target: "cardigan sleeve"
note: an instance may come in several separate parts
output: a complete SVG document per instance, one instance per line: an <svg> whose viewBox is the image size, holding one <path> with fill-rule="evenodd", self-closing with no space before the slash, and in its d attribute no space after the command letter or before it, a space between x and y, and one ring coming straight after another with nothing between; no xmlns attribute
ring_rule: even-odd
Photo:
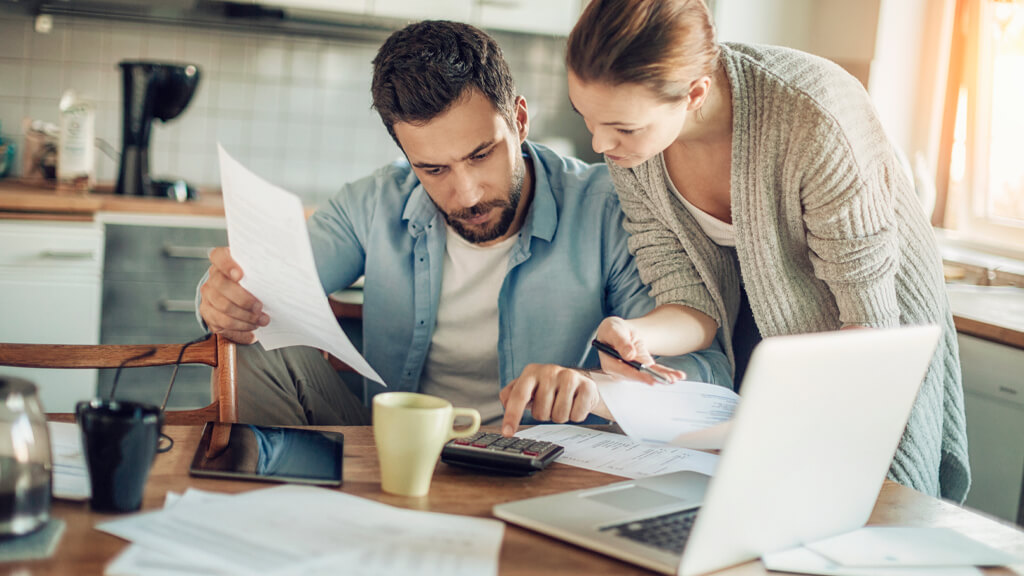
<svg viewBox="0 0 1024 576"><path fill-rule="evenodd" d="M900 315L896 292L895 277L899 265L898 226L894 211L895 173L889 144L869 109L848 103L839 103L839 116L824 112L809 119L803 152L792 157L799 165L801 198L809 255L815 275L827 284L835 297L841 324L874 327L897 326ZM854 122L841 122L842 118L858 117Z"/></svg>
<svg viewBox="0 0 1024 576"><path fill-rule="evenodd" d="M657 210L653 194L643 188L641 181L652 179L638 177L638 173L642 176L648 176L652 161L634 169L624 169L607 162L626 218L623 225L629 234L629 249L635 256L642 281L651 288L651 295L658 305L673 303L691 307L715 319L719 326L728 325L728 319L722 317L707 287L675 230L681 227L681 223L677 221L669 223L666 216Z"/></svg>

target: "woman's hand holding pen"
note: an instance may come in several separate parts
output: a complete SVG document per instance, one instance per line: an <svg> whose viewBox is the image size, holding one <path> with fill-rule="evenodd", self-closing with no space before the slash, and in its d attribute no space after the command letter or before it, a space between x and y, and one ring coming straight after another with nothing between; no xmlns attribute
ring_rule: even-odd
<svg viewBox="0 0 1024 576"><path fill-rule="evenodd" d="M659 378L631 366L626 362L636 362L648 369L661 375L669 382L685 379L685 373L656 363L644 344L637 330L625 319L617 317L608 317L600 324L595 338L617 351L622 360L603 352L599 353L602 370L607 373L617 375L631 380L654 384L659 383Z"/></svg>

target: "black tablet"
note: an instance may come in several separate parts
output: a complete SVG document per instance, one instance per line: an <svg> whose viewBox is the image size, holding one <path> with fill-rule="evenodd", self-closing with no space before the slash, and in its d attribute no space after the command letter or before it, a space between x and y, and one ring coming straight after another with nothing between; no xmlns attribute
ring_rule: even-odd
<svg viewBox="0 0 1024 576"><path fill-rule="evenodd" d="M190 467L190 474L200 476L337 486L342 484L343 438L341 433L281 427L271 427L207 422Z"/></svg>

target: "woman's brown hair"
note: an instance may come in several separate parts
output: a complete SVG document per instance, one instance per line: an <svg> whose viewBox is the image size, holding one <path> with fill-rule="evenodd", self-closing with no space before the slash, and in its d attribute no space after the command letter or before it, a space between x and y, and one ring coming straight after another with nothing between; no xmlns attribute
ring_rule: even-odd
<svg viewBox="0 0 1024 576"><path fill-rule="evenodd" d="M614 85L632 83L644 86L664 101L676 102L686 98L692 81L712 74L718 67L719 49L709 11L703 0L592 0L569 35L566 57L567 67L583 82L602 82Z"/></svg>

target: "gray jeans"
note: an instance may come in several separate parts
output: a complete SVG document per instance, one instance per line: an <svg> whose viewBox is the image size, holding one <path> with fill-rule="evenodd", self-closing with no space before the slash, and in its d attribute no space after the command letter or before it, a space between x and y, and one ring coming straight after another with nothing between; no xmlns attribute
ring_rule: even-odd
<svg viewBox="0 0 1024 576"><path fill-rule="evenodd" d="M370 412L348 387L318 350L307 347L291 347L265 351L261 345L237 345L238 418L241 423L270 426L305 425L370 425Z"/></svg>

